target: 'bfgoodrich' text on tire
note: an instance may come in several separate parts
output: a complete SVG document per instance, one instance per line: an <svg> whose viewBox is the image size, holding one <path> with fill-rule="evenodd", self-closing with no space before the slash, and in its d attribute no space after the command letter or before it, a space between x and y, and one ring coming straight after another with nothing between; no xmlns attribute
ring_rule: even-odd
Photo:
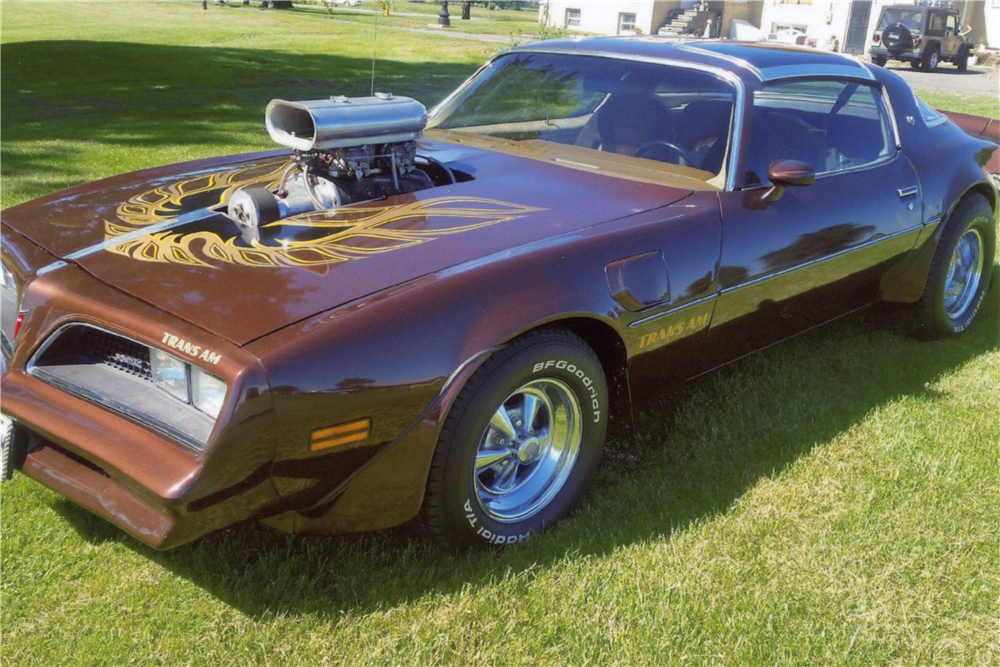
<svg viewBox="0 0 1000 667"><path fill-rule="evenodd" d="M608 391L601 362L583 340L568 331L553 328L534 331L514 340L484 363L460 392L443 427L429 473L424 508L424 521L437 542L447 548L505 545L518 542L561 519L577 504L594 473L605 437L608 411Z"/></svg>

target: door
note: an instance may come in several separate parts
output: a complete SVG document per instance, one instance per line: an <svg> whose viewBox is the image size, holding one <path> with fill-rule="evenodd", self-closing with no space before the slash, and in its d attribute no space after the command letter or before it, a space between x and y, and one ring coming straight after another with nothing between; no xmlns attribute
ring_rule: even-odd
<svg viewBox="0 0 1000 667"><path fill-rule="evenodd" d="M799 81L763 87L754 93L748 139L745 148L747 170L743 190L720 194L723 224L719 297L709 336L709 349L715 363L722 363L841 315L877 298L879 277L895 258L913 248L922 226L919 184L911 164L900 151L878 88L858 81ZM811 185L788 187L777 201L766 202L761 195L771 189L767 170L777 160L796 159L812 166L817 178Z"/></svg>
<svg viewBox="0 0 1000 667"><path fill-rule="evenodd" d="M952 58L956 56L963 40L958 36L958 31L957 16L949 14L946 18L945 31L945 35L942 41L942 49L941 56L945 58Z"/></svg>
<svg viewBox="0 0 1000 667"><path fill-rule="evenodd" d="M863 55L868 35L868 27L872 4L872 0L852 0L851 11L843 52L855 55Z"/></svg>

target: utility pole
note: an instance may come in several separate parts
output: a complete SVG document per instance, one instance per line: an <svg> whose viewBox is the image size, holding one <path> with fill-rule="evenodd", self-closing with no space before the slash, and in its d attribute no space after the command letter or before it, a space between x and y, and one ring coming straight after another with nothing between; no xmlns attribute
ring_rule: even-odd
<svg viewBox="0 0 1000 667"><path fill-rule="evenodd" d="M450 17L448 9L448 1L446 0L442 4L442 8L438 20L438 25L445 27L450 27Z"/></svg>

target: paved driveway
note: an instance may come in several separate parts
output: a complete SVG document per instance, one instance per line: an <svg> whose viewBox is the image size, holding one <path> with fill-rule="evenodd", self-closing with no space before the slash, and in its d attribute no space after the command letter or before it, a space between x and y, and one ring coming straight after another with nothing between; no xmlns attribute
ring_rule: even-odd
<svg viewBox="0 0 1000 667"><path fill-rule="evenodd" d="M1000 71L992 68L970 68L965 72L961 72L949 64L943 64L934 72L927 72L913 69L907 64L889 62L887 68L902 76L913 89L944 93L952 93L965 96L979 96L1000 100Z"/></svg>

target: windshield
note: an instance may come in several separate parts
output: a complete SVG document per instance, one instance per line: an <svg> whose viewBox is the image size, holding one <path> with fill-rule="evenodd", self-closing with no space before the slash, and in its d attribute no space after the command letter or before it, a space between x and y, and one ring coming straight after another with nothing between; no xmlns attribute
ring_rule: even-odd
<svg viewBox="0 0 1000 667"><path fill-rule="evenodd" d="M427 126L485 135L516 142L541 141L684 166L703 172L706 180L722 172L727 150L735 93L734 86L711 74L679 67L589 56L531 53L514 53L499 58L435 112Z"/></svg>
<svg viewBox="0 0 1000 667"><path fill-rule="evenodd" d="M906 28L912 32L920 31L923 23L923 13L921 9L917 8L895 7L885 8L878 26L877 30L884 30L890 26L901 22Z"/></svg>

